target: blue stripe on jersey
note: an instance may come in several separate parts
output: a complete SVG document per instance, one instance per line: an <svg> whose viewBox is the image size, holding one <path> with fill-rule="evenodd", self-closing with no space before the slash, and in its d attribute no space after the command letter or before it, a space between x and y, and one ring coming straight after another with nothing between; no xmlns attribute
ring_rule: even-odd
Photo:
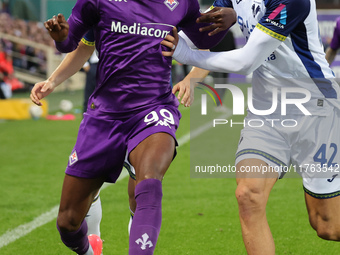
<svg viewBox="0 0 340 255"><path fill-rule="evenodd" d="M284 9L281 11L280 16L280 23L284 25L286 25L287 13L287 9L285 6Z"/></svg>
<svg viewBox="0 0 340 255"><path fill-rule="evenodd" d="M291 33L292 44L296 53L302 62L304 66L318 88L325 97L326 98L337 98L336 92L332 86L331 81L326 79L322 71L320 66L315 61L308 47L308 41L305 24L299 28L299 36L295 32Z"/></svg>

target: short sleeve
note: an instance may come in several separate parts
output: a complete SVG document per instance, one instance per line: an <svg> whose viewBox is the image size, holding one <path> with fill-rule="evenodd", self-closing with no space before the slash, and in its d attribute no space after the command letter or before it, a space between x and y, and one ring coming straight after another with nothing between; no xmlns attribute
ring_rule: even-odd
<svg viewBox="0 0 340 255"><path fill-rule="evenodd" d="M99 16L97 15L98 11L97 9L96 0L78 0L76 4L72 10L72 12L68 20L69 26L69 31L67 39L62 42L55 42L56 48L61 52L65 53L73 51L77 48L79 42L83 37L99 20Z"/></svg>
<svg viewBox="0 0 340 255"><path fill-rule="evenodd" d="M259 22L256 27L271 36L282 41L284 41L289 34L300 24L304 21L309 14L310 10L310 0L268 0L264 2L266 7L266 12Z"/></svg>

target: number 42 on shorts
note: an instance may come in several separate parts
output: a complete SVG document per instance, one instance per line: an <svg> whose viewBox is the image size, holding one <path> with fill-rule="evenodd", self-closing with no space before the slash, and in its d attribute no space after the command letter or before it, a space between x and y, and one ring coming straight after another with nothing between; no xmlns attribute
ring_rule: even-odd
<svg viewBox="0 0 340 255"><path fill-rule="evenodd" d="M338 164L335 162L333 162L334 159L337 153L337 146L335 143L331 143L328 149L326 144L322 144L319 149L314 156L313 159L315 162L319 162L321 166L327 166L328 168L333 167ZM332 153L329 159L326 158L327 153L327 149L330 150L332 150Z"/></svg>

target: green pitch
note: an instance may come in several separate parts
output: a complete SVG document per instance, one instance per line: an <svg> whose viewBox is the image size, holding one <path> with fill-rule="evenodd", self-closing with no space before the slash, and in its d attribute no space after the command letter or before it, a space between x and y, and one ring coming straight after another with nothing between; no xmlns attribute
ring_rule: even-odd
<svg viewBox="0 0 340 255"><path fill-rule="evenodd" d="M78 114L76 121L49 121L42 119L35 121L0 121L0 255L17 255L74 254L62 244L55 226L56 207L59 201L64 171L70 153L74 144L82 115ZM246 254L242 241L236 200L234 194L236 186L235 180L231 178L190 178L190 142L182 144L177 150L178 154L163 180L163 222L155 253L161 255L180 255L184 254L201 255L231 255ZM297 178L288 178L279 181L275 186L270 197L267 209L268 218L276 244L277 254L339 255L340 243L324 241L318 238L310 226L305 206L301 180ZM128 254L128 238L127 227L129 219L129 211L127 191L127 177L105 188L101 193L103 216L101 228L104 245L104 254ZM81 105L81 92L50 95L51 109L56 110L56 106L60 99L71 98L75 105ZM181 107L182 119L177 135L181 138L190 131L190 112L188 108ZM239 129L223 133L230 142L228 157L233 157L238 140ZM205 138L211 134L211 129L200 135ZM227 96L224 101L231 107L231 98ZM200 107L197 99L193 107ZM48 222L39 226L42 221Z"/></svg>

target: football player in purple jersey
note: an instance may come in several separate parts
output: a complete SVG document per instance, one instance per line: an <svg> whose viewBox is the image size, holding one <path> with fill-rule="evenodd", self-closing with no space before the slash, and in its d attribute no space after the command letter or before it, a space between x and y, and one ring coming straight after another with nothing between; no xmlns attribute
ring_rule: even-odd
<svg viewBox="0 0 340 255"><path fill-rule="evenodd" d="M57 226L64 244L79 254L92 254L97 245L87 238L87 226L84 218L95 196L103 182L116 182L124 163L136 174L135 198L137 205L130 236L129 247L129 254L153 254L160 230L161 222L162 179L174 156L176 143L175 134L179 121L178 101L169 87L171 60L162 56L163 47L160 43L166 35L170 33L174 26L180 26L198 48L210 48L220 40L223 34L210 38L207 33L198 34L199 25L194 21L200 16L198 3L194 0L180 2L176 0L160 2L119 2L95 0L78 0L67 23L61 14L44 24L61 52L70 52L76 49L80 40L89 29L94 28L96 45L99 55L97 86L88 103L88 109L81 124L76 144L71 154L65 176L57 222ZM32 93L32 100L38 102L54 90L54 84L44 88L38 87ZM185 94L180 103L190 105L190 88L179 89ZM230 11L230 25L235 22L234 12ZM120 10L133 9L129 15Z"/></svg>

